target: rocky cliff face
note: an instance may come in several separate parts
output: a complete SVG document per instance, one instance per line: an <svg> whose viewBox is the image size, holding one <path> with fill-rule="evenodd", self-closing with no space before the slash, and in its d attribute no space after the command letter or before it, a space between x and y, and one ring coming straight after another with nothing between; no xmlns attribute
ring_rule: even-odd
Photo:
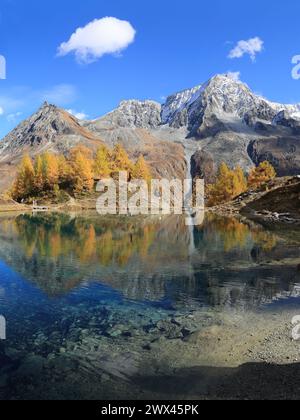
<svg viewBox="0 0 300 420"><path fill-rule="evenodd" d="M292 117L300 116L300 105L282 105L268 101L262 97L253 94L246 84L232 80L230 77L223 75L217 75L201 86L170 96L162 107L162 123L179 126L179 121L188 126L190 135L201 135L207 122L214 116L221 120L224 118L228 120L228 116L237 117L249 125L253 124L253 121L260 120L271 122L280 112L284 112Z"/></svg>
<svg viewBox="0 0 300 420"><path fill-rule="evenodd" d="M121 102L118 108L100 119L87 124L87 126L93 130L94 127L101 126L109 128L109 127L138 128L155 128L161 124L161 106L159 103L152 101L145 101L129 100Z"/></svg>
<svg viewBox="0 0 300 420"><path fill-rule="evenodd" d="M191 89L184 90L168 97L165 103L162 107L162 112L161 116L162 124L168 124L177 128L184 126L188 124L188 115L187 110L191 104L195 102L199 97L201 93L201 85Z"/></svg>
<svg viewBox="0 0 300 420"><path fill-rule="evenodd" d="M184 149L183 145L171 140L175 140L166 126L161 132L162 121L161 118L161 105L153 101L143 101L122 101L117 109L102 117L93 121L88 121L84 123L85 128L99 137L111 148L118 143L123 145L131 158L135 159L142 154L151 166L154 177L171 179L175 177L181 179L185 178L186 172L186 165ZM181 141L185 136L179 135Z"/></svg>
<svg viewBox="0 0 300 420"><path fill-rule="evenodd" d="M123 144L132 158L143 154L153 168L154 175L170 178L178 177L183 178L189 165L187 161L192 157L193 176L200 175L211 181L220 163L224 161L231 166L240 165L246 172L255 164L267 159L274 165L279 175L292 175L300 173L300 105L283 105L271 102L260 96L255 95L246 85L223 75L217 75L204 84L172 95L161 105L152 101L123 101L117 109L96 120L81 122L67 112L47 103L35 114L12 131L0 144L0 171L2 179L7 179L24 152L34 155L44 150L67 153L70 148L79 143L95 149L102 141L111 147L118 143Z"/></svg>
<svg viewBox="0 0 300 420"><path fill-rule="evenodd" d="M83 127L75 117L65 111L47 103L43 103L45 104L33 115L28 119L24 121L19 125L0 142L0 162L6 162L7 160L16 159L27 150L33 154L46 149L50 149L56 152L66 152L71 147L79 143L85 143L88 147L92 147L101 140L92 133Z"/></svg>

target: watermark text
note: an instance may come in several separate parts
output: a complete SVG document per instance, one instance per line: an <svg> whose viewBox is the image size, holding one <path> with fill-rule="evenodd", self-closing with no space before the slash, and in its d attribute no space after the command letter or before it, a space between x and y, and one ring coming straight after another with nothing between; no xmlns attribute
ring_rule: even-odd
<svg viewBox="0 0 300 420"><path fill-rule="evenodd" d="M295 80L299 80L300 78L300 55L295 55L292 59L292 64L294 64L295 65L292 70L292 78Z"/></svg>
<svg viewBox="0 0 300 420"><path fill-rule="evenodd" d="M1 80L5 80L6 78L6 60L4 56L2 55L0 55L0 78Z"/></svg>
<svg viewBox="0 0 300 420"><path fill-rule="evenodd" d="M293 330L292 328L292 337L294 341L299 341L300 339L300 315L296 316L292 319Z"/></svg>
<svg viewBox="0 0 300 420"><path fill-rule="evenodd" d="M100 180L97 185L96 191L101 193L97 201L97 212L101 215L128 215L132 216L141 215L168 215L173 214L178 215L187 214L186 225L198 225L201 218L195 216L204 211L205 203L205 191L203 178L195 180L187 179L183 181L179 179L167 180L169 179L152 179L150 183L143 180L133 180L128 182L128 173L123 171L119 173L119 180L111 178Z"/></svg>
<svg viewBox="0 0 300 420"><path fill-rule="evenodd" d="M4 316L0 315L0 340L6 340L6 320Z"/></svg>

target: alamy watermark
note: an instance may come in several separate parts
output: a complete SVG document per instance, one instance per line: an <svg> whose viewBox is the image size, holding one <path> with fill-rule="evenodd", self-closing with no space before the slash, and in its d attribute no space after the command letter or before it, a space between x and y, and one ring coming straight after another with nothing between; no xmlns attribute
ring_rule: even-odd
<svg viewBox="0 0 300 420"><path fill-rule="evenodd" d="M299 80L300 78L300 55L295 55L292 59L292 64L294 64L295 65L292 70L292 78L296 80Z"/></svg>
<svg viewBox="0 0 300 420"><path fill-rule="evenodd" d="M100 180L97 185L96 191L101 193L96 203L97 212L101 215L128 215L132 216L141 215L168 215L172 214L179 215L186 214L186 225L197 225L202 224L203 220L202 216L205 206L205 191L203 178L194 180L188 179L183 181L179 179L170 180L164 179L152 179L149 183L144 180L133 180L128 183L128 173L121 171L118 180L111 178Z"/></svg>
<svg viewBox="0 0 300 420"><path fill-rule="evenodd" d="M6 340L6 320L4 316L0 315L0 340Z"/></svg>
<svg viewBox="0 0 300 420"><path fill-rule="evenodd" d="M300 339L300 315L296 316L292 319L292 327L293 325L292 333L292 337L294 341L299 341Z"/></svg>
<svg viewBox="0 0 300 420"><path fill-rule="evenodd" d="M0 79L5 80L6 78L6 60L4 56L0 55Z"/></svg>

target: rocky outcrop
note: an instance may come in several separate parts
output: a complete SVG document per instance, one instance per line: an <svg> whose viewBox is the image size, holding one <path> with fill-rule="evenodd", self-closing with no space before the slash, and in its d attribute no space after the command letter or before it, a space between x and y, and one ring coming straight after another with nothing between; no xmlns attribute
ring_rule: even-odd
<svg viewBox="0 0 300 420"><path fill-rule="evenodd" d="M215 166L213 157L210 153L200 150L192 156L191 163L191 173L193 178L204 178L208 184L214 183L217 170Z"/></svg>
<svg viewBox="0 0 300 420"><path fill-rule="evenodd" d="M293 240L300 240L299 232L300 220L300 176L295 177L281 177L270 181L259 189L254 191L250 190L240 195L232 201L210 208L209 211L222 216L226 216L241 215L247 218L266 225L273 230L285 224L285 229L279 233L282 235L288 235L290 227Z"/></svg>
<svg viewBox="0 0 300 420"><path fill-rule="evenodd" d="M243 214L259 219L274 223L278 222L294 224L294 223L300 225L300 177L293 178L288 178L282 185L278 185L270 191L255 199L251 200L243 210Z"/></svg>
<svg viewBox="0 0 300 420"><path fill-rule="evenodd" d="M274 167L278 176L283 176L296 175L300 174L300 136L294 136L288 132L282 135L268 135L267 130L265 134L266 135L250 142L248 148L248 152L254 164L258 165L264 161L269 161Z"/></svg>
<svg viewBox="0 0 300 420"><path fill-rule="evenodd" d="M300 120L298 119L292 118L292 117L286 110L282 110L274 117L273 121L273 125L277 126L281 126L293 129L297 132L300 132Z"/></svg>
<svg viewBox="0 0 300 420"><path fill-rule="evenodd" d="M191 89L184 90L168 97L165 103L162 107L162 111L161 118L163 124L168 124L173 127L177 128L188 125L188 114L187 110L192 103L198 98L201 92L201 85Z"/></svg>
<svg viewBox="0 0 300 420"><path fill-rule="evenodd" d="M142 128L149 129L158 127L161 123L161 106L159 103L152 101L145 101L130 100L121 102L118 108L105 116L96 120L91 122L87 122L86 126L93 131L103 127L108 128L112 127L127 128Z"/></svg>

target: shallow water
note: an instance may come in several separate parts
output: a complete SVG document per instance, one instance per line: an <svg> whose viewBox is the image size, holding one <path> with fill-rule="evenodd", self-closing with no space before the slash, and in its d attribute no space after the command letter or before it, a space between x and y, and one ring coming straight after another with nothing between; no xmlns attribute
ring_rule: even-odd
<svg viewBox="0 0 300 420"><path fill-rule="evenodd" d="M95 215L84 216L72 215L42 215L3 216L0 220L0 312L7 320L7 340L0 342L0 398L109 398L121 394L129 397L136 391L130 381L147 367L150 343L160 343L165 348L164 340L184 340L195 331L218 322L222 311L231 314L275 310L282 304L298 304L300 282L299 259L299 244L249 223L207 215L202 226L191 228L185 226L185 219L178 216L162 218L101 218ZM107 386L115 380L124 381L121 391L116 384ZM46 385L49 381L54 385L50 392ZM193 321L194 313L198 314L197 321ZM97 390L91 383L99 383Z"/></svg>

